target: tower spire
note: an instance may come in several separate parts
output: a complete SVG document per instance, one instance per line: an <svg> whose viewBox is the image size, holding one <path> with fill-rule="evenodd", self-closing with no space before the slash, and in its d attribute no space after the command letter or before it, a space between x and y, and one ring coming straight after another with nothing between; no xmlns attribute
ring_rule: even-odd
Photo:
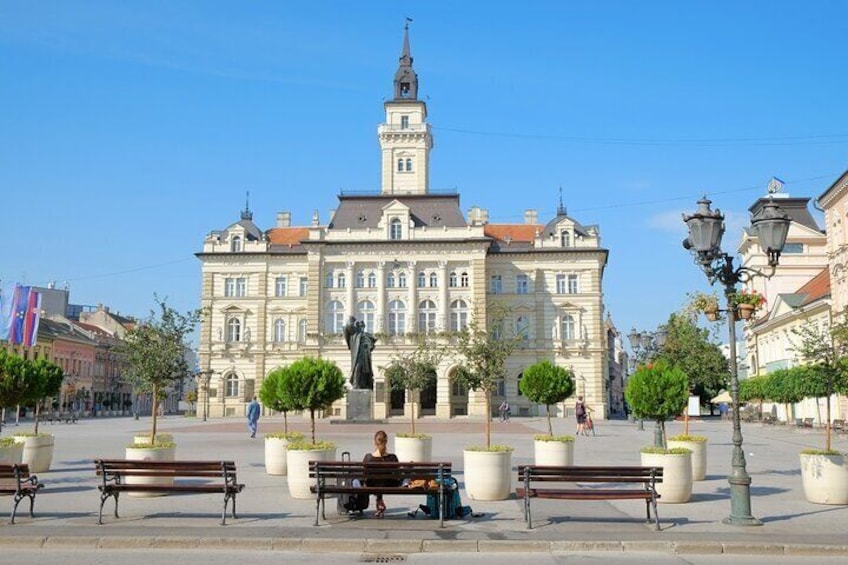
<svg viewBox="0 0 848 565"><path fill-rule="evenodd" d="M560 186L559 189L559 202L557 210L557 216L562 216L567 215L567 211L563 203L562 192L562 186Z"/></svg>
<svg viewBox="0 0 848 565"><path fill-rule="evenodd" d="M394 78L394 100L417 100L418 82L418 78L412 67L413 59L410 51L408 31L410 22L413 20L407 17L404 29L404 34L402 51L399 61L399 65Z"/></svg>
<svg viewBox="0 0 848 565"><path fill-rule="evenodd" d="M249 207L249 191L246 191L246 202L244 211L242 211L241 216L241 220L252 220L252 213Z"/></svg>

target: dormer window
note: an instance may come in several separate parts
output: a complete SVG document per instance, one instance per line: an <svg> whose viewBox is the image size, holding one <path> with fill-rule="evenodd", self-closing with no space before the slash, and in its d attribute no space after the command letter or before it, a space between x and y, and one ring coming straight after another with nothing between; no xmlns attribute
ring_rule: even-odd
<svg viewBox="0 0 848 565"><path fill-rule="evenodd" d="M395 218L390 221L390 229L389 236L391 240L400 240L402 237L402 223L399 218Z"/></svg>
<svg viewBox="0 0 848 565"><path fill-rule="evenodd" d="M231 252L242 252L242 238L239 236L233 236L231 240Z"/></svg>
<svg viewBox="0 0 848 565"><path fill-rule="evenodd" d="M400 121L400 125L401 129L408 129L409 127L409 116L401 116Z"/></svg>

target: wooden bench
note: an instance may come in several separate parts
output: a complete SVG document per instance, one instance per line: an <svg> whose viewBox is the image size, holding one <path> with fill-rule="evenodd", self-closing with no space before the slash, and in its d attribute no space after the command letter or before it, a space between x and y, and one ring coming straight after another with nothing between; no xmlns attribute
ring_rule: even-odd
<svg viewBox="0 0 848 565"><path fill-rule="evenodd" d="M814 418L810 417L811 418L804 418L802 422L802 427L807 428L814 428Z"/></svg>
<svg viewBox="0 0 848 565"><path fill-rule="evenodd" d="M173 494L210 494L219 493L223 495L223 508L221 524L226 525L227 502L232 501L232 517L236 519L236 495L242 491L245 485L237 482L235 462L231 461L146 461L111 459L95 459L96 473L103 480L99 486L101 500L98 524L102 524L103 507L107 499L111 497L115 500L114 516L118 518L118 498L121 493ZM190 481L173 481L180 478L201 479ZM154 482L158 479L158 484L138 484Z"/></svg>
<svg viewBox="0 0 848 565"><path fill-rule="evenodd" d="M834 419L831 423L831 430L835 432L845 432L845 423L844 419Z"/></svg>
<svg viewBox="0 0 848 565"><path fill-rule="evenodd" d="M354 495L358 494L391 495L411 495L424 496L438 492L440 501L444 501L448 489L445 485L451 477L451 462L374 462L370 463L343 461L309 461L309 477L317 482L309 488L316 496L316 510L315 527L319 522L319 515L326 521L324 500L327 495ZM439 485L434 489L426 485L416 486L401 486L416 480L416 485L424 481ZM444 504L439 504L440 527L444 527ZM370 482L385 482L400 486L366 486ZM365 486L353 486L353 480L358 480Z"/></svg>
<svg viewBox="0 0 848 565"><path fill-rule="evenodd" d="M516 489L517 496L524 499L524 517L528 529L532 529L530 502L531 498L581 500L643 499L646 503L647 521L651 523L651 508L653 508L657 532L661 529L657 509L657 500L660 496L656 491L656 483L662 482L663 468L651 467L577 466L551 466L523 465L518 468L518 481L521 486ZM565 485L561 483L603 483L611 485L598 488L582 488L576 484ZM631 488L613 487L614 484L625 484ZM549 482L561 484L556 486L548 486Z"/></svg>
<svg viewBox="0 0 848 565"><path fill-rule="evenodd" d="M30 502L30 516L34 518L34 504L35 498L39 490L44 487L43 483L40 483L35 475L30 475L28 464L0 464L0 495L14 495L14 503L11 515L10 523L14 525L17 508L20 502L25 498L29 498Z"/></svg>

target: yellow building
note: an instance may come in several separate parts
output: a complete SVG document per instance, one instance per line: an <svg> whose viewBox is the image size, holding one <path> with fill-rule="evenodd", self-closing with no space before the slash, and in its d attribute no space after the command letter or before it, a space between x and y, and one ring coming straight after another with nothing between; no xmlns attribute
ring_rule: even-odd
<svg viewBox="0 0 848 565"><path fill-rule="evenodd" d="M201 327L199 350L201 371L212 371L208 403L210 416L243 416L246 404L269 372L308 354L333 360L348 375L351 357L341 334L348 317L354 316L379 338L373 356L375 387L372 402L375 419L407 413L409 404L403 394L389 392L381 371L396 352L414 349L414 334L459 331L475 316L485 320L486 309L495 301L509 306L513 330L524 338L508 362L508 376L498 389L494 407L505 397L513 406L513 414L534 415L541 410L519 394L518 383L524 368L544 358L575 371L577 389L601 418L608 413L608 352L602 286L608 251L600 246L599 227L580 225L560 203L557 216L542 224L533 210L526 210L522 224L491 224L486 210L475 207L463 215L458 194L429 190L429 166L433 140L425 102L418 99L418 85L406 31L391 99L385 102L385 123L378 125L382 178L379 194L339 194L337 208L323 224L316 211L310 226L292 226L290 212L277 213L277 225L264 231L254 224L250 209L244 209L238 222L208 235L198 256L202 263L202 307L209 312ZM421 393L421 414L444 418L484 414L484 398L451 382L456 360L444 359L435 386ZM346 417L344 400L328 415ZM562 417L572 401L556 408ZM201 385L199 402L207 401Z"/></svg>

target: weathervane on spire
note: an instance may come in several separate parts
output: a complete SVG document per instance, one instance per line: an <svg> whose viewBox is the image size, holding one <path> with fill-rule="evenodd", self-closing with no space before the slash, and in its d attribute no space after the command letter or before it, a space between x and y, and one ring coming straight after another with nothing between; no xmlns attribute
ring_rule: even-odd
<svg viewBox="0 0 848 565"><path fill-rule="evenodd" d="M246 202L244 211L240 214L242 219L252 220L252 213L250 212L249 203L249 191L246 191Z"/></svg>
<svg viewBox="0 0 848 565"><path fill-rule="evenodd" d="M559 189L559 204L557 210L557 215L567 215L566 209L563 203L562 192L562 186L560 186Z"/></svg>

